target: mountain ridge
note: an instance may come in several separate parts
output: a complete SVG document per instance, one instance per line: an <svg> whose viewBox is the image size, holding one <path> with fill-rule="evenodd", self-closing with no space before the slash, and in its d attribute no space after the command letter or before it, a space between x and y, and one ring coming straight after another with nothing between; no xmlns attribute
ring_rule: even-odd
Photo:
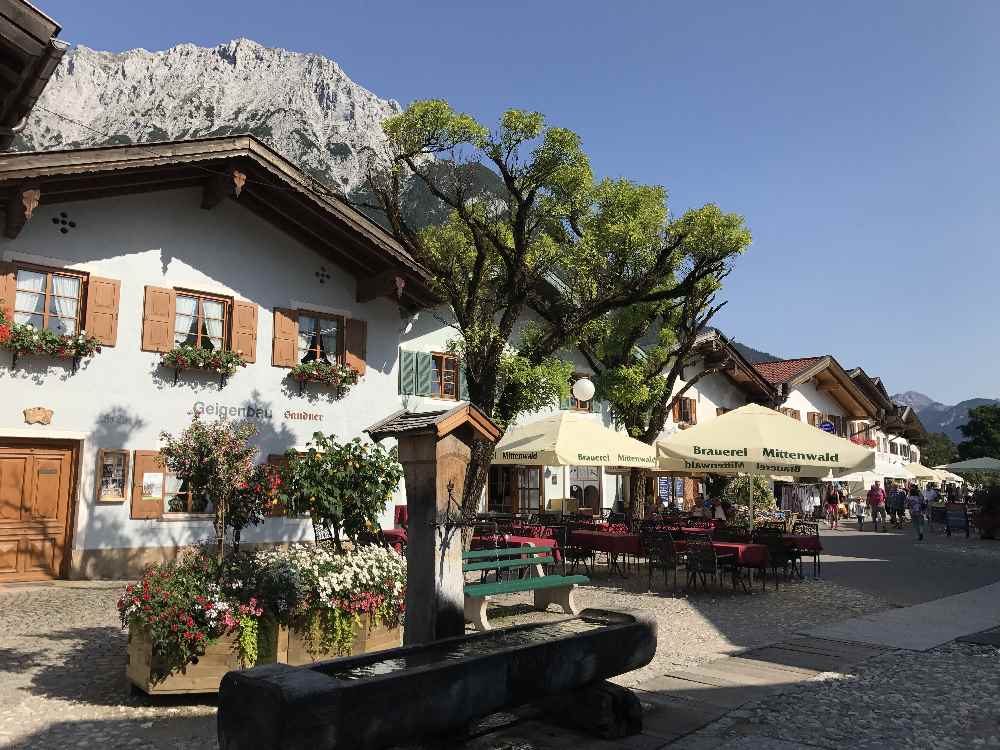
<svg viewBox="0 0 1000 750"><path fill-rule="evenodd" d="M965 439L959 428L968 422L968 412L973 408L988 404L1000 404L1000 399L994 399L977 397L964 400L954 405L943 404L917 391L908 391L891 396L893 400L912 407L928 432L942 432L957 443Z"/></svg>

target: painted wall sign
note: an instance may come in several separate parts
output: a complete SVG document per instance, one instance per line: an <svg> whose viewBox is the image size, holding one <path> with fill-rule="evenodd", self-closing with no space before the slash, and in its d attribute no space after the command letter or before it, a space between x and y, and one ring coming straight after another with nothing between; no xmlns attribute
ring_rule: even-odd
<svg viewBox="0 0 1000 750"><path fill-rule="evenodd" d="M285 411L283 416L286 420L295 421L323 421L323 415L318 413L313 413L301 411Z"/></svg>
<svg viewBox="0 0 1000 750"><path fill-rule="evenodd" d="M48 425L50 424L54 413L53 410L41 406L28 408L23 410L24 417L26 424L35 424Z"/></svg>
<svg viewBox="0 0 1000 750"><path fill-rule="evenodd" d="M836 429L833 423L829 421L824 421L820 423L819 428L824 431L831 434L835 433Z"/></svg>
<svg viewBox="0 0 1000 750"><path fill-rule="evenodd" d="M231 406L224 404L198 401L194 404L190 414L236 419L261 420L273 418L270 408L249 403L238 406Z"/></svg>

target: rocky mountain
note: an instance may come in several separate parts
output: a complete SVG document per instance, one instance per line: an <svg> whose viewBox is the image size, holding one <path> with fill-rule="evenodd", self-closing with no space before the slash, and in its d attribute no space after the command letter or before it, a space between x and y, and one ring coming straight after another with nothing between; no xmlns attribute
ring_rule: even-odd
<svg viewBox="0 0 1000 750"><path fill-rule="evenodd" d="M912 407L917 413L928 432L943 432L957 443L965 439L958 428L967 422L969 410L981 405L1000 403L998 399L975 398L966 400L954 405L947 405L934 400L924 394L912 390L892 396L893 400Z"/></svg>
<svg viewBox="0 0 1000 750"><path fill-rule="evenodd" d="M358 187L363 176L358 154L366 147L378 148L385 143L380 123L401 110L397 101L382 99L351 80L336 62L317 54L304 54L269 48L247 39L237 39L210 49L185 43L159 53L138 49L119 53L99 52L80 45L66 54L36 106L27 126L13 146L18 150L47 150L82 146L184 139L239 133L252 133L315 178L348 194Z"/></svg>
<svg viewBox="0 0 1000 750"><path fill-rule="evenodd" d="M742 356L752 363L760 363L780 361L779 357L753 348L738 342L733 342L734 347L739 351Z"/></svg>

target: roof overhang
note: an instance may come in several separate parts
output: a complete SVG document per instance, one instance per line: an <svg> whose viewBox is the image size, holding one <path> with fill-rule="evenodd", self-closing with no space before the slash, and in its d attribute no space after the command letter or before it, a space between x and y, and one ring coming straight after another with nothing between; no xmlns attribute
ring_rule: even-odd
<svg viewBox="0 0 1000 750"><path fill-rule="evenodd" d="M763 376L738 350L724 334L714 328L700 334L694 348L695 352L701 355L707 368L716 367L747 395L751 401L765 405L776 405L781 399L778 389L766 380Z"/></svg>
<svg viewBox="0 0 1000 750"><path fill-rule="evenodd" d="M0 0L0 151L8 148L45 87L67 48L67 44L55 38L61 30L60 25L25 0Z"/></svg>
<svg viewBox="0 0 1000 750"><path fill-rule="evenodd" d="M890 415L896 408L883 387L869 376L862 368L858 367L847 372L854 382L884 415Z"/></svg>
<svg viewBox="0 0 1000 750"><path fill-rule="evenodd" d="M827 355L822 357L814 364L787 381L786 385L790 388L814 380L819 391L828 393L844 406L849 412L846 416L852 419L879 419L878 408L862 391L847 373L832 356Z"/></svg>
<svg viewBox="0 0 1000 750"><path fill-rule="evenodd" d="M6 207L4 235L15 238L36 206L138 193L183 188L202 188L202 208L210 209L223 200L232 199L357 277L359 302L389 295L410 309L439 304L431 290L429 273L389 234L330 190L250 135L180 141L0 155L0 208Z"/></svg>

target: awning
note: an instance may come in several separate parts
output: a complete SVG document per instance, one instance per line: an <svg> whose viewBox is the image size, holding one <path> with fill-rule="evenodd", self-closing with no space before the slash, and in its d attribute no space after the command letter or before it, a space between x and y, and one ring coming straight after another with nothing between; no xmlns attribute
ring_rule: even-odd
<svg viewBox="0 0 1000 750"><path fill-rule="evenodd" d="M940 467L947 470L958 473L1000 473L1000 460L989 457L980 457L982 458L968 459L963 461L946 464Z"/></svg>

